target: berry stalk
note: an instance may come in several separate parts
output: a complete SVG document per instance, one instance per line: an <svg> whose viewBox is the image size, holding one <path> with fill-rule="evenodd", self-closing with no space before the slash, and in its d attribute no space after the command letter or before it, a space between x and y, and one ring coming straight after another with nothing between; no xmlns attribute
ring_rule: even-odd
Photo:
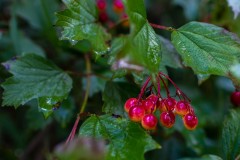
<svg viewBox="0 0 240 160"><path fill-rule="evenodd" d="M187 98L187 101L191 102L190 98L189 98L184 94L186 93L183 93L175 83L171 80L169 76L161 72L159 72L159 76L161 77L161 75L167 78L173 85L176 89L176 91L177 95L181 95L184 99L185 101Z"/></svg>
<svg viewBox="0 0 240 160"><path fill-rule="evenodd" d="M91 64L89 56L86 53L85 57L86 65L86 74L88 75L87 78L87 83L84 99L82 104L80 108L79 115L78 113L77 118L75 122L71 132L68 137L66 141L66 144L73 140L74 139L77 127L80 120L80 116L84 111L86 107L87 102L90 88L90 78L91 68Z"/></svg>
<svg viewBox="0 0 240 160"><path fill-rule="evenodd" d="M166 84L163 78L159 75L159 77L163 83L167 93L167 96L170 97L170 93Z"/></svg>
<svg viewBox="0 0 240 160"><path fill-rule="evenodd" d="M142 97L147 86L151 79L151 77L148 77L146 81L141 89L141 91L138 97L138 101L140 101L141 97Z"/></svg>

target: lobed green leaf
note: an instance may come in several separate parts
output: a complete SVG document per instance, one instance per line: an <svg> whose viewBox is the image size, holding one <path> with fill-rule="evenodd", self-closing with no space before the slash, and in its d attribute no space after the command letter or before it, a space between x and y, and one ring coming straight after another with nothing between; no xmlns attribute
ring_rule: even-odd
<svg viewBox="0 0 240 160"><path fill-rule="evenodd" d="M126 62L130 64L135 64L140 65L145 67L152 72L157 72L160 64L161 59L160 52L161 48L158 37L156 35L154 31L148 22L146 18L146 13L143 0L139 1L140 0L133 0L129 1L125 0L124 2L126 7L126 12L128 15L130 23L130 34L126 36L120 37L120 39L114 41L115 43L113 43L111 50L115 56L116 55L117 55L117 59L125 59ZM120 45L116 45L115 46L116 41Z"/></svg>
<svg viewBox="0 0 240 160"><path fill-rule="evenodd" d="M63 1L67 7L67 9L63 11L59 12L56 13L57 19L56 25L63 28L61 39L64 40L62 39L70 40L71 43L74 44L81 40L86 40L90 41L91 44L93 49L96 53L97 55L107 51L108 47L106 43L109 40L110 36L100 24L96 23L98 20L98 14L95 0L83 0L79 1L73 0L63 0Z"/></svg>
<svg viewBox="0 0 240 160"><path fill-rule="evenodd" d="M64 72L51 62L47 60L42 57L32 54L27 54L15 60L11 60L2 64L14 75L1 84L4 90L3 95L3 106L12 106L17 107L24 104L29 101L33 99L38 99L40 108L45 111L47 109L52 111L52 107L62 100L66 98L72 87L72 81L70 77Z"/></svg>
<svg viewBox="0 0 240 160"><path fill-rule="evenodd" d="M172 41L174 45L177 50L181 55L186 66L191 66L195 73L200 74L211 74L218 75L227 76L230 66L238 62L240 58L240 40L235 34L231 33L220 27L211 24L196 22L191 22L172 32Z"/></svg>
<svg viewBox="0 0 240 160"><path fill-rule="evenodd" d="M139 124L130 121L126 119L120 118L116 118L109 115L97 116L94 115L85 121L81 127L79 135L82 136L88 136L96 138L105 139L109 141L108 148L108 152L106 156L106 160L117 160L115 159L124 160L144 160L144 153L150 150L160 148L159 144L156 143L147 132L142 129Z"/></svg>

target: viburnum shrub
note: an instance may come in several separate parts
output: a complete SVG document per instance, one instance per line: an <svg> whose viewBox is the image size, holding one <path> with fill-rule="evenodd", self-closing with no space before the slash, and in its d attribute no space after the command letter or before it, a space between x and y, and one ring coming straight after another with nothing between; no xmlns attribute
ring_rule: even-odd
<svg viewBox="0 0 240 160"><path fill-rule="evenodd" d="M141 122L143 128L149 130L154 130L157 125L157 119L154 114L157 108L160 112L160 120L161 124L165 127L170 128L174 125L175 121L175 114L181 116L185 127L190 130L194 130L198 124L198 120L195 114L193 109L190 104L190 100L180 89L168 76L161 72L160 71L156 78L157 86L157 94L153 93L145 99L143 99L143 95L151 79L150 77L148 78L142 87L141 91L138 98L129 98L125 103L124 108L126 112L128 112L129 119L135 122ZM169 90L164 80L164 78L168 79L172 84L176 90L175 96L171 98ZM161 81L164 85L165 89L167 93L167 97L165 99L161 94ZM150 85L152 91L153 84ZM178 101L174 98L176 97L180 100Z"/></svg>
<svg viewBox="0 0 240 160"><path fill-rule="evenodd" d="M65 127L64 131L70 132L65 144L53 151L57 159L72 159L71 155L77 159L100 159L115 160L143 160L146 152L151 150L164 148L163 152L156 150L162 158L175 159L184 154L188 156L201 156L212 151L217 154L219 139L223 142L223 152L218 153L225 159L239 159L240 129L239 121L240 117L239 109L232 106L240 106L240 38L230 30L239 30L239 16L237 20L239 7L232 5L236 19L230 23L228 19L218 23L218 20L212 21L216 24L205 23L208 19L203 17L196 21L191 21L178 28L185 20L182 20L182 9L165 16L163 12L169 9L171 13L174 7L153 6L154 10L146 12L145 1L150 6L155 1L133 0L61 0L65 5L59 4L59 11L55 13L55 18L52 12L56 9L49 4L59 2L42 0L38 3L34 1L21 1L13 3L13 7L6 7L7 16L0 15L0 19L9 19L9 24L0 22L0 41L7 36L0 48L9 49L3 57L14 57L1 64L5 67L4 75L1 79L3 91L2 96L2 105L16 107L26 105L27 116L21 114L21 118L32 122L33 130L45 128L43 124L54 126L58 122ZM191 5L183 0L166 2L166 4L184 5L184 12L190 17L197 14L189 14L188 9L192 6L205 6L200 4ZM39 126L34 123L40 119L35 116L38 111L48 120ZM230 10L221 8L219 12L207 17L216 19L223 15L223 10ZM12 123L0 114L0 121L4 123L1 128ZM199 159L219 159L219 157L212 155L205 155ZM26 4L36 4L43 4L36 11ZM217 135L221 127L223 135L210 140L209 135ZM75 117L75 122L71 131L66 130L70 123ZM24 155L20 153L23 149L16 148L13 154ZM18 141L18 145L30 137L25 137ZM3 77L10 76L5 71L11 73L10 77L3 81ZM161 156L169 149L172 153ZM26 152L32 150L32 142ZM230 13L223 17L233 18ZM0 149L0 154L8 152L8 147L3 153ZM165 26L165 24L176 25L172 27ZM9 29L11 33L1 33ZM159 13L161 18L153 17ZM23 19L27 20L20 23L16 22ZM50 24L50 18L56 22ZM26 33L33 37L24 37ZM200 1L190 1L195 4ZM8 10L14 12L8 15ZM236 0L233 4L240 4ZM32 11L26 15L25 11ZM19 31L22 26L27 27Z"/></svg>

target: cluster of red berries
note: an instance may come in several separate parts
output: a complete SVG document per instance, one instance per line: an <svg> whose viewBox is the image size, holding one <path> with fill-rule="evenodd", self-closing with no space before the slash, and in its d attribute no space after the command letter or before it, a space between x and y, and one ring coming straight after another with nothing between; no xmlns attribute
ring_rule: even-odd
<svg viewBox="0 0 240 160"><path fill-rule="evenodd" d="M99 13L99 19L101 22L105 22L108 21L109 18L106 10L107 8L107 4L106 0L97 0L97 6ZM122 1L123 0L114 0L112 6L114 12L118 14L124 14L124 5Z"/></svg>
<svg viewBox="0 0 240 160"><path fill-rule="evenodd" d="M168 76L160 72L157 77L157 94L153 93L145 99L142 98L143 94L145 91L147 86L151 79L150 76L146 81L142 88L138 98L131 98L127 100L124 106L125 111L128 113L130 120L137 122L141 122L142 127L147 130L154 130L156 127L158 122L157 118L154 114L157 109L160 111L160 122L164 127L170 128L174 125L175 121L175 116L176 114L182 117L183 122L185 127L190 130L194 130L198 124L198 120L194 112L193 108L190 104L190 100L178 87ZM179 101L171 97L167 86L163 78L167 78L173 85L176 89L176 95L179 99ZM167 98L163 98L161 95L161 91L160 84L161 80L167 92ZM153 85L149 86L152 87Z"/></svg>
<svg viewBox="0 0 240 160"><path fill-rule="evenodd" d="M240 91L237 90L231 94L231 101L234 106L240 106Z"/></svg>

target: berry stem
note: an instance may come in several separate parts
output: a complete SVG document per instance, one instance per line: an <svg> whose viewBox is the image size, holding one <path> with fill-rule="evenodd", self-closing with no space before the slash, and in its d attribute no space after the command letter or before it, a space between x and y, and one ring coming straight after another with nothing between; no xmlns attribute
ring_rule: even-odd
<svg viewBox="0 0 240 160"><path fill-rule="evenodd" d="M166 84L164 80L159 73L159 77L163 83L167 93L167 97L170 97L170 93Z"/></svg>
<svg viewBox="0 0 240 160"><path fill-rule="evenodd" d="M68 137L66 141L66 144L73 140L74 139L77 127L80 120L80 116L84 111L86 107L87 102L90 88L90 74L88 73L91 73L91 64L90 60L89 55L85 54L86 69L87 77L87 84L85 93L83 102L80 108L79 115L78 113L77 118L75 122L71 132Z"/></svg>
<svg viewBox="0 0 240 160"><path fill-rule="evenodd" d="M139 102L144 93L145 90L147 86L151 79L151 77L148 77L143 86L141 89L141 91L138 97L138 102Z"/></svg>
<svg viewBox="0 0 240 160"><path fill-rule="evenodd" d="M177 96L178 95L183 95L181 96L185 99L183 100L187 99L190 103L191 102L190 98L187 97L179 88L170 78L169 76L161 72L159 72L159 75L163 75L165 77L173 84L176 89Z"/></svg>
<svg viewBox="0 0 240 160"><path fill-rule="evenodd" d="M88 74L87 77L87 84L85 93L83 102L80 108L80 110L79 114L83 113L85 109L87 102L89 94L91 80L89 74L90 72L91 74L91 64L89 56L87 54L85 55L86 67L86 73Z"/></svg>
<svg viewBox="0 0 240 160"><path fill-rule="evenodd" d="M159 77L157 75L157 79L158 93L158 98L159 96L162 100L161 92L160 94L161 90L161 86Z"/></svg>
<svg viewBox="0 0 240 160"><path fill-rule="evenodd" d="M152 23L148 23L154 28L155 28L163 30L172 31L177 30L171 27L167 27L165 26Z"/></svg>

